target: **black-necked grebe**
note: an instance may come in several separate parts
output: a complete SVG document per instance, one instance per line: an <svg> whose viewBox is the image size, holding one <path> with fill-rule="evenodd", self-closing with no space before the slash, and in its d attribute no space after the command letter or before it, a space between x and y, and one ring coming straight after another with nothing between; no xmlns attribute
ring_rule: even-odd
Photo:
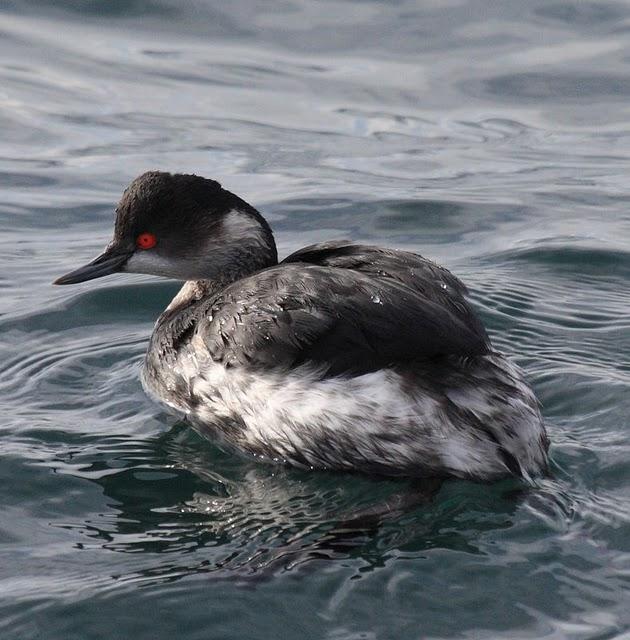
<svg viewBox="0 0 630 640"><path fill-rule="evenodd" d="M55 284L77 283L117 272L153 274L187 281L158 320L150 340L143 371L145 389L183 415L203 434L220 435L224 441L258 458L308 468L346 470L401 476L449 476L485 480L511 475L528 478L546 471L548 442L537 400L517 368L492 348L485 330L465 298L466 288L451 272L414 253L340 242L317 244L301 249L278 263L275 242L269 225L257 210L210 179L189 175L148 172L131 182L117 208L114 237L104 253L87 265L58 279Z"/></svg>

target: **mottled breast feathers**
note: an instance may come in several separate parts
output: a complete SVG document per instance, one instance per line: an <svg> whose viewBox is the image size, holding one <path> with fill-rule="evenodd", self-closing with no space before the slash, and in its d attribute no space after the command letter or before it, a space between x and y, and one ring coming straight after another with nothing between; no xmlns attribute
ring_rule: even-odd
<svg viewBox="0 0 630 640"><path fill-rule="evenodd" d="M466 290L463 284L448 271L416 254L340 242L312 245L290 255L279 265L259 272L233 283L204 303L195 332L204 342L213 360L227 365L255 368L291 368L308 362L320 367L325 375L360 374L386 367L447 355L471 356L489 351L489 341L485 330L464 297Z"/></svg>

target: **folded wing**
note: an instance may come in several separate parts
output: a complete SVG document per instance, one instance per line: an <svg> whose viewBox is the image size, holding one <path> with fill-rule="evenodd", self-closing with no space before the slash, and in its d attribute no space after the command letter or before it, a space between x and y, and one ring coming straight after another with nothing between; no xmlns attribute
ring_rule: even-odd
<svg viewBox="0 0 630 640"><path fill-rule="evenodd" d="M305 248L289 256L281 264L238 281L213 298L206 312L206 321L199 323L198 330L213 359L229 366L290 368L308 363L318 366L328 375L359 374L390 366L447 355L470 356L488 351L489 341L482 325L464 297L466 290L463 284L447 270L415 254L345 243L326 243Z"/></svg>

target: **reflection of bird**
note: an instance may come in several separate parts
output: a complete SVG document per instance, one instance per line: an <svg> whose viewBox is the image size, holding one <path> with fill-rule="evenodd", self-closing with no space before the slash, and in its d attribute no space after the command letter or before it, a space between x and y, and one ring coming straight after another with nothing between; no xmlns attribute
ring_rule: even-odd
<svg viewBox="0 0 630 640"><path fill-rule="evenodd" d="M125 192L118 207L113 241L95 261L56 280L57 284L77 283L119 271L153 274L188 280L158 320L150 342L143 374L146 389L168 405L185 414L202 432L218 434L228 443L259 458L305 467L360 471L390 475L443 476L488 479L510 474L527 477L546 469L547 439L535 397L516 367L492 349L483 326L465 299L466 287L447 270L415 254L337 241L303 248L279 263L271 229L258 211L214 181L195 176L150 172L135 179Z"/></svg>

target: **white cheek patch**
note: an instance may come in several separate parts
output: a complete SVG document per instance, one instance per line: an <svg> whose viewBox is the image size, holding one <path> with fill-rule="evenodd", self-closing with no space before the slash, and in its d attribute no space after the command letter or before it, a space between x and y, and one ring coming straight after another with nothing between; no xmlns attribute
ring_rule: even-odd
<svg viewBox="0 0 630 640"><path fill-rule="evenodd" d="M137 249L128 260L124 268L124 272L135 273L163 276L172 276L174 270L177 265L172 261L164 258L151 249L147 250Z"/></svg>
<svg viewBox="0 0 630 640"><path fill-rule="evenodd" d="M236 209L232 209L225 217L222 223L223 232L230 241L236 245L247 244L253 246L263 246L265 242L263 231L260 223L250 215Z"/></svg>

